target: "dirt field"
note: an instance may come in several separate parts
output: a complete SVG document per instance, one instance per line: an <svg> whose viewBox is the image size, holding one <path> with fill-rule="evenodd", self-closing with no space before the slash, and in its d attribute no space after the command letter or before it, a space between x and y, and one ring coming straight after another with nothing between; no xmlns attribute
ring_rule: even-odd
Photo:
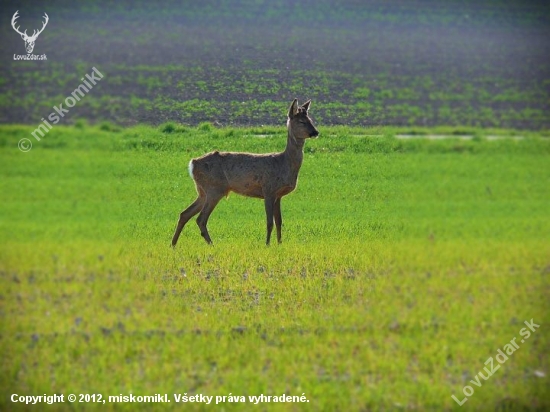
<svg viewBox="0 0 550 412"><path fill-rule="evenodd" d="M549 7L531 2L476 3L452 6L431 2L372 2L364 6L349 2L337 7L330 2L280 2L276 4L249 3L232 0L192 7L154 6L139 2L131 6L123 2L110 7L53 4L32 6L20 11L22 27L40 27L43 12L49 12L50 23L37 40L34 54L47 54L47 61L14 61L12 55L25 53L23 42L8 23L2 26L0 77L0 122L36 124L77 87L82 76L96 66L105 76L102 83L73 108L63 121L70 123L80 117L94 122L106 120L125 125L140 123L158 124L167 121L195 124L205 121L225 125L280 124L282 103L294 97L314 99L318 121L327 124L426 126L453 125L539 129L549 127L550 78ZM3 21L9 22L15 9L2 5Z"/></svg>

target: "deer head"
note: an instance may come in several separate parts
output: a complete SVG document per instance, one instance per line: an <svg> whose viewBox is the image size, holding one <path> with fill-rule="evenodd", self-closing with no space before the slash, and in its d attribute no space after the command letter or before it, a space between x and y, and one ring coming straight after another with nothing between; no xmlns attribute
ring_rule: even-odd
<svg viewBox="0 0 550 412"><path fill-rule="evenodd" d="M311 99L300 106L298 104L298 100L294 99L289 109L288 116L288 127L294 139L316 138L319 134L308 114L309 107L311 103Z"/></svg>
<svg viewBox="0 0 550 412"><path fill-rule="evenodd" d="M16 11L12 18L11 24L14 30L21 35L22 38L25 42L25 46L28 54L32 53L34 48L35 42L40 33L44 30L49 20L48 16L45 12L43 17L45 20L41 29L39 30L34 30L32 36L27 36L26 30L23 32L19 31L19 26L15 26L17 18L19 18L18 11Z"/></svg>

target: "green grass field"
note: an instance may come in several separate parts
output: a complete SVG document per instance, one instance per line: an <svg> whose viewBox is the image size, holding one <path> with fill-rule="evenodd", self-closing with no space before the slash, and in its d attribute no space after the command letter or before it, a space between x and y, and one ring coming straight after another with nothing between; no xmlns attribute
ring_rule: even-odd
<svg viewBox="0 0 550 412"><path fill-rule="evenodd" d="M381 410L549 410L550 398L548 389L550 333L550 143L547 133L470 129L319 128L322 136L307 143L297 190L283 199L283 245L264 246L265 220L263 202L233 195L219 204L208 224L214 247L205 244L193 219L186 227L175 250L168 246L180 211L195 198L195 189L186 169L190 158L211 150L269 152L282 150L286 141L285 128L217 129L206 123L196 128L174 125L120 129L106 125L94 127L81 123L73 127L57 126L26 154L17 150L17 140L29 137L34 126L0 126L0 280L1 410ZM168 394L171 404L69 404L27 407L10 401L12 395L56 394L149 395ZM486 364L515 337L520 348L481 386L471 383ZM310 403L263 403L252 407L248 395L304 395ZM214 396L212 404L176 403L173 394ZM520 344L520 331L531 318L540 327ZM216 396L246 396L247 404L224 401L215 406ZM475 391L461 408L452 398L463 399L467 384ZM448 134L455 138L436 140L422 138L421 134ZM395 134L416 134L420 138L396 139ZM472 140L459 139L460 133L473 136Z"/></svg>

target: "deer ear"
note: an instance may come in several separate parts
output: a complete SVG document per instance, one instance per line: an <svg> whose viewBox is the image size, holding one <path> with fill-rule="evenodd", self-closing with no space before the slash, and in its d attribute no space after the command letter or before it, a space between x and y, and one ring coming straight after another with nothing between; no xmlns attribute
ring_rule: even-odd
<svg viewBox="0 0 550 412"><path fill-rule="evenodd" d="M295 98L291 105L289 109L288 116L289 118L293 118L296 114L298 110L298 100Z"/></svg>
<svg viewBox="0 0 550 412"><path fill-rule="evenodd" d="M305 102L301 107L307 112L309 108L311 101L312 100L309 100Z"/></svg>

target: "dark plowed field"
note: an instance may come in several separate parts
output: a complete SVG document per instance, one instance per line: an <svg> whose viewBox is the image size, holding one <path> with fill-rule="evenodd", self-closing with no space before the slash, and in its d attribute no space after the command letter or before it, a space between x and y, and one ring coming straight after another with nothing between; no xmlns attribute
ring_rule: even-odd
<svg viewBox="0 0 550 412"><path fill-rule="evenodd" d="M224 125L282 124L285 106L293 97L314 99L316 120L325 124L380 125L455 125L538 129L550 127L550 7L534 2L469 2L450 6L443 2L402 1L384 2L344 2L313 1L255 2L229 1L160 6L144 2L119 2L115 5L53 2L41 6L30 2L28 6L1 4L0 122L38 124L81 83L80 79L95 66L105 77L61 121L69 124L82 117L93 122L107 120L120 124L176 122L195 124L206 121ZM47 54L47 61L15 61L13 55L26 54L23 41L10 25L11 16L19 9L21 28L39 28L44 11L51 17L47 27L37 40L34 54Z"/></svg>

